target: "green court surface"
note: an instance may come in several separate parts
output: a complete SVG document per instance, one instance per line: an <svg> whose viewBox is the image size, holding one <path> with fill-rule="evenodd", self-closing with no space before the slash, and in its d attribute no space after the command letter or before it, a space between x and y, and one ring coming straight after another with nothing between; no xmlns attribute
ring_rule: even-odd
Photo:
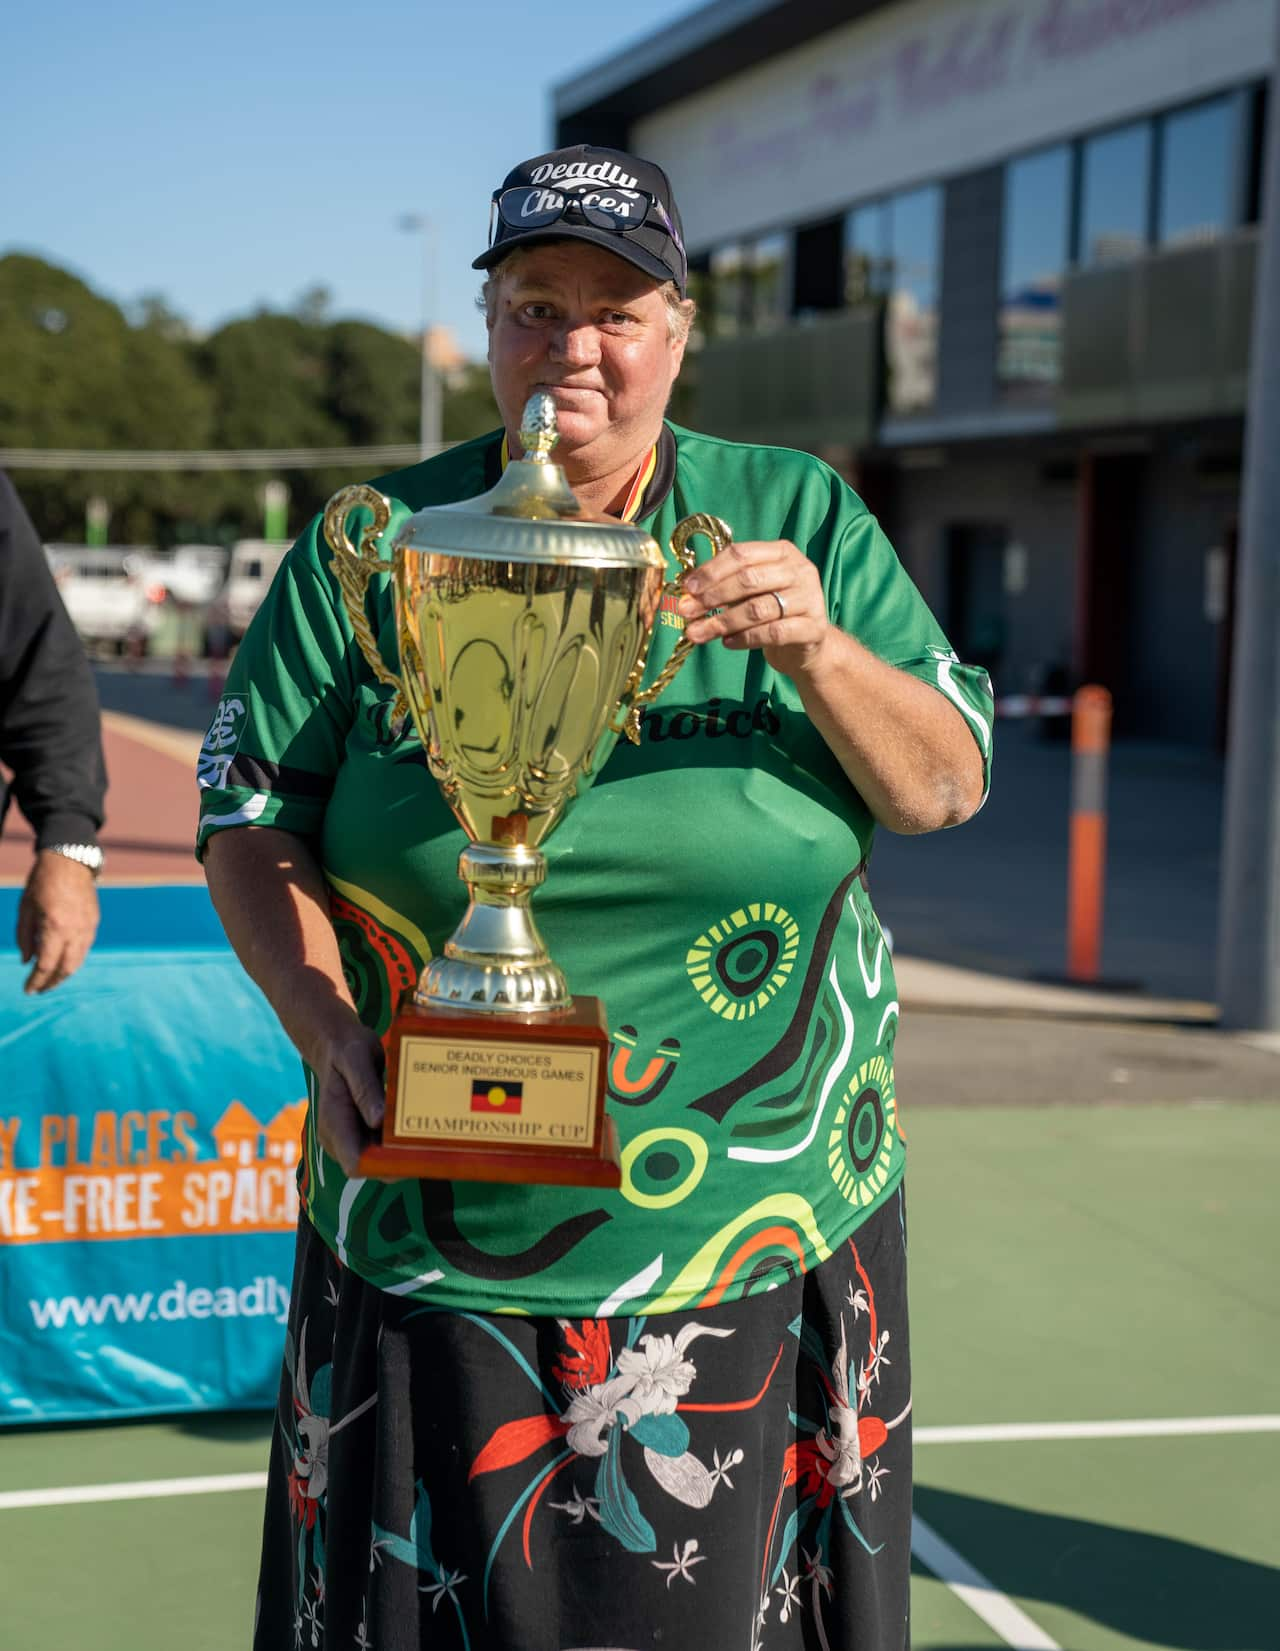
<svg viewBox="0 0 1280 1651"><path fill-rule="evenodd" d="M1269 1106L907 1110L918 1487L912 1644L920 1651L1015 1645L1035 1651L1168 1647L1178 1651L1276 1651L1280 1646L1280 1108ZM0 1644L8 1651L231 1651L249 1644L267 1417L211 1416L147 1424L21 1431L0 1435ZM49 1502L58 1487L100 1487L158 1481L140 1498ZM229 1489L171 1482L242 1475Z"/></svg>

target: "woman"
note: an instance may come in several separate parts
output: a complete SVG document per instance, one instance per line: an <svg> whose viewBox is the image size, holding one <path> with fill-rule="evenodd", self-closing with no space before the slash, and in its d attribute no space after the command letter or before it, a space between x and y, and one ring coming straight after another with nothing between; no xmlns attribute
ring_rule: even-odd
<svg viewBox="0 0 1280 1651"><path fill-rule="evenodd" d="M383 1114L380 1044L397 996L457 923L466 895L454 872L462 834L355 644L316 524L299 540L240 651L202 759L201 851L227 933L309 1066L311 1104L300 1178L303 1212L267 1510L255 1645L585 1651L589 1647L889 1647L905 1640L910 1528L910 1404L902 1169L891 1064L897 1013L891 964L864 883L874 822L915 833L965 820L984 797L991 711L986 675L959 665L874 521L838 476L809 455L719 443L663 421L691 319L679 215L660 169L617 151L574 148L522 163L495 193L485 292L493 383L505 429L376 483L407 510L472 497L495 480L534 390L554 396L561 439L556 455L585 507L641 522L665 545L677 519L699 509L729 520L737 547L700 567L660 624L649 659L655 674L681 632L701 646L551 840L537 921L574 989L604 996L615 1036L608 1089L624 1152L621 1191L359 1180L355 1158ZM385 657L396 660L387 590L368 602Z"/></svg>

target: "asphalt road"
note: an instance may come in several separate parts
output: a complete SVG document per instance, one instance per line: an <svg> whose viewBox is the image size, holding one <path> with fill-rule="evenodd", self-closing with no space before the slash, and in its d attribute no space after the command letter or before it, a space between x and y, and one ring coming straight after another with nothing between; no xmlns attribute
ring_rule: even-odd
<svg viewBox="0 0 1280 1651"><path fill-rule="evenodd" d="M1066 745L1041 742L1033 725L1004 722L997 725L993 786L988 803L974 819L957 829L915 839L879 832L872 856L871 887L881 919L892 929L898 950L1000 975L1034 978L1062 973L1065 961L1067 862L1071 755ZM1156 995L1212 1000L1215 995L1219 858L1223 781L1222 762L1214 753L1188 747L1122 742L1113 747L1109 765L1107 863L1102 954L1103 977Z"/></svg>
<svg viewBox="0 0 1280 1651"><path fill-rule="evenodd" d="M1209 1027L1008 1015L1000 1012L955 1014L919 1006L905 1010L896 1045L896 1088L910 1131L910 1108L921 1105L970 1106L1192 1104L1280 1101L1280 1039L1254 1041Z"/></svg>

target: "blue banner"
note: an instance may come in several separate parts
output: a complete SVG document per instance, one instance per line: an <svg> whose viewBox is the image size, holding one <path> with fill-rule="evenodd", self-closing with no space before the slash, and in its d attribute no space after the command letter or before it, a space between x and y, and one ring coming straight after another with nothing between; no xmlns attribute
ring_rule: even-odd
<svg viewBox="0 0 1280 1651"><path fill-rule="evenodd" d="M11 949L0 955L0 1423L61 1421L196 1409L268 1406L274 1402L287 1311L297 1207L295 1178L305 1106L302 1067L274 1015L226 945L203 887L103 889L99 941L79 974L41 998L22 996L26 968ZM18 890L0 890L0 938L13 935Z"/></svg>

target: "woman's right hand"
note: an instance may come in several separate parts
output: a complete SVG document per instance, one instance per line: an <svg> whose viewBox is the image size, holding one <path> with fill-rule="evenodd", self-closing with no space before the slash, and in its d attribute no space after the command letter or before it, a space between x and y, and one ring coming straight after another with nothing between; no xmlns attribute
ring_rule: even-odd
<svg viewBox="0 0 1280 1651"><path fill-rule="evenodd" d="M362 1024L353 1004L329 910L329 890L310 841L276 827L216 831L206 847L205 866L211 897L237 956L278 1014L285 1032L315 1076L314 1128L321 1147L350 1177L358 1174L358 1157L380 1128L384 1110L384 1055L378 1036Z"/></svg>
<svg viewBox="0 0 1280 1651"><path fill-rule="evenodd" d="M324 1151L337 1161L348 1178L358 1174L358 1156L380 1131L385 1106L384 1089L385 1057L378 1035L360 1022L353 1012L319 1039L308 1058L316 1079L315 1123L318 1140Z"/></svg>

